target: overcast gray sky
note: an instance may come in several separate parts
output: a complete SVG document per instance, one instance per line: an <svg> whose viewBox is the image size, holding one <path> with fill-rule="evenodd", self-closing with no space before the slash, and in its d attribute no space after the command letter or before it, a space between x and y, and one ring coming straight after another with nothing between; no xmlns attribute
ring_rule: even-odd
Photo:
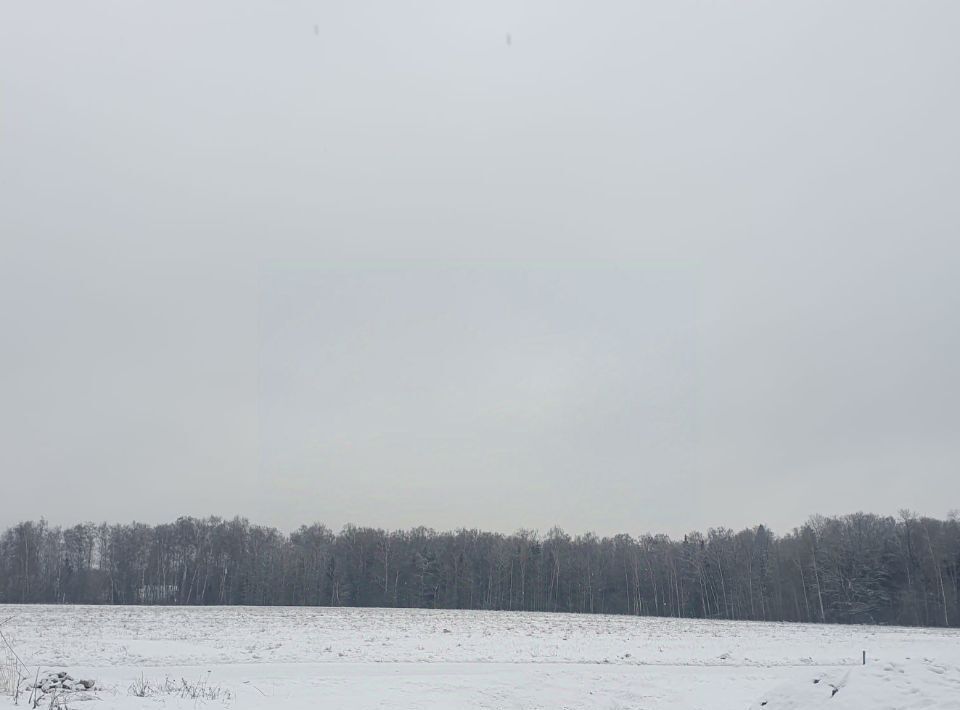
<svg viewBox="0 0 960 710"><path fill-rule="evenodd" d="M0 526L26 518L160 522L183 514L241 516L288 529L313 520L400 528L413 525L638 533L766 523L783 532L815 513L916 511L941 516L960 502L960 2L415 1L9 2L0 9Z"/></svg>

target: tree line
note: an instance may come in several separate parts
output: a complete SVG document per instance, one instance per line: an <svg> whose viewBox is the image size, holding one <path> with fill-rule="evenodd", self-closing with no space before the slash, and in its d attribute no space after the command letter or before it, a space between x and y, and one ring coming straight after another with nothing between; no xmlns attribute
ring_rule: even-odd
<svg viewBox="0 0 960 710"><path fill-rule="evenodd" d="M305 525L290 534L241 519L183 517L170 524L82 524L64 528L30 520L6 529L0 539L0 603L368 606L578 612L746 620L960 626L960 519L954 512L944 521L903 512L896 518L860 513L837 517L816 516L782 537L762 525L738 531L718 527L673 539L664 535L571 536L556 527L544 535L525 529L509 535L465 529L442 533L424 527L395 531L347 525L338 534L321 524Z"/></svg>

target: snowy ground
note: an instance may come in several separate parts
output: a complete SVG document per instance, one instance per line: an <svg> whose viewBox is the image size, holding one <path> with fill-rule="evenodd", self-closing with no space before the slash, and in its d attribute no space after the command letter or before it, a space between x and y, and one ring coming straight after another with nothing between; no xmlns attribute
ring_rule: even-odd
<svg viewBox="0 0 960 710"><path fill-rule="evenodd" d="M925 708L960 710L960 632L953 630L772 624L549 614L369 609L0 606L1 627L27 665L98 680L97 702L87 707L78 697L69 706L99 710L151 708L351 708L526 708L762 710L820 708L868 710ZM169 694L144 699L130 694L130 686L140 679L156 684L169 677L179 683L181 678L228 690L231 697L196 702ZM861 666L861 650L868 651L868 666Z"/></svg>

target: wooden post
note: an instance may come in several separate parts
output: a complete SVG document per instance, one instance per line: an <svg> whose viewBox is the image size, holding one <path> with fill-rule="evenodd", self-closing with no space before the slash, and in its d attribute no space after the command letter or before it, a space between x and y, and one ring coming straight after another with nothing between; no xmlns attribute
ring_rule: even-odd
<svg viewBox="0 0 960 710"><path fill-rule="evenodd" d="M862 660L864 667L866 664L866 653L865 649L862 653Z"/></svg>

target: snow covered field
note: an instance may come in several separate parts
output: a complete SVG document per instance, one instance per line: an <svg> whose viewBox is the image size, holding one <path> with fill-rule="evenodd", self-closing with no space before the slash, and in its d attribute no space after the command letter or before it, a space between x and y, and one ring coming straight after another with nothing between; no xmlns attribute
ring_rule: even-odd
<svg viewBox="0 0 960 710"><path fill-rule="evenodd" d="M836 710L900 708L960 709L960 631L882 627L823 626L526 613L371 609L0 606L2 629L31 669L66 670L77 678L96 678L98 701L88 706L77 698L69 707L102 710L168 707L249 708L547 708L769 710L828 707ZM226 691L216 700L183 699L172 693L147 698L131 695L130 686L141 679L159 685L166 678L203 682ZM859 665L864 648L868 654L868 666Z"/></svg>

